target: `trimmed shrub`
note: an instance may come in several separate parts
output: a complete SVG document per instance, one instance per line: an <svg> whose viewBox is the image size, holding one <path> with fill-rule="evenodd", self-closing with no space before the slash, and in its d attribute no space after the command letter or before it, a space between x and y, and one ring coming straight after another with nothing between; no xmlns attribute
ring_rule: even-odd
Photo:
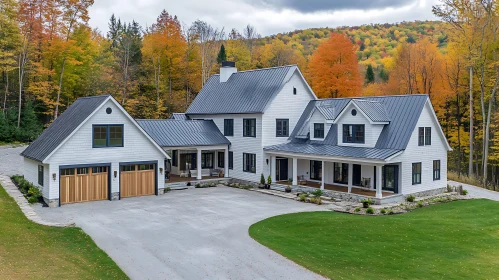
<svg viewBox="0 0 499 280"><path fill-rule="evenodd" d="M355 207L355 212L360 212L361 210L360 206L359 208L358 206L356 209Z"/></svg>
<svg viewBox="0 0 499 280"><path fill-rule="evenodd" d="M319 205L323 204L322 203L322 199L321 201L320 197L312 197L314 198L310 198L310 203L313 203Z"/></svg>
<svg viewBox="0 0 499 280"><path fill-rule="evenodd" d="M262 172L260 179L260 184L264 185L265 183L265 178L263 173Z"/></svg>
<svg viewBox="0 0 499 280"><path fill-rule="evenodd" d="M394 213L395 212L391 209L389 209L387 213L389 215L393 215Z"/></svg>
<svg viewBox="0 0 499 280"><path fill-rule="evenodd" d="M421 208L424 206L422 201L419 201L417 204L418 207Z"/></svg>
<svg viewBox="0 0 499 280"><path fill-rule="evenodd" d="M409 202L414 202L415 198L415 196L414 195L410 195L406 197L406 201Z"/></svg>
<svg viewBox="0 0 499 280"><path fill-rule="evenodd" d="M374 212L373 208L370 207L366 209L366 214L374 214Z"/></svg>
<svg viewBox="0 0 499 280"><path fill-rule="evenodd" d="M317 189L312 192L311 193L314 197L318 198L324 194L324 193L321 189Z"/></svg>
<svg viewBox="0 0 499 280"><path fill-rule="evenodd" d="M385 209L381 209L380 212L382 214L386 214L386 210Z"/></svg>
<svg viewBox="0 0 499 280"><path fill-rule="evenodd" d="M171 191L171 187L167 187L166 189L165 187L165 192L170 192Z"/></svg>
<svg viewBox="0 0 499 280"><path fill-rule="evenodd" d="M463 195L467 195L468 193L468 191L463 189L461 194Z"/></svg>

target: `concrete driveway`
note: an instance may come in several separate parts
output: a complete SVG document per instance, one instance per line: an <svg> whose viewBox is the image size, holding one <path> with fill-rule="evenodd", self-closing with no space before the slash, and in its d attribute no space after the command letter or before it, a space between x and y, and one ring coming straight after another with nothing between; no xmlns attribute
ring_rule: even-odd
<svg viewBox="0 0 499 280"><path fill-rule="evenodd" d="M18 174L22 174L23 170L22 164L24 159L19 155L27 146L23 146L13 147L9 145L4 146L0 146L0 174L2 174L10 176Z"/></svg>
<svg viewBox="0 0 499 280"><path fill-rule="evenodd" d="M39 207L35 209L41 217L49 221L73 221L94 239L98 246L108 253L125 272L133 279L318 279L322 278L254 241L247 233L250 225L265 218L285 213L323 210L322 206L307 204L255 192L224 187L205 189L192 189L176 191L160 196L130 198L119 201L105 201L75 204L52 209Z"/></svg>

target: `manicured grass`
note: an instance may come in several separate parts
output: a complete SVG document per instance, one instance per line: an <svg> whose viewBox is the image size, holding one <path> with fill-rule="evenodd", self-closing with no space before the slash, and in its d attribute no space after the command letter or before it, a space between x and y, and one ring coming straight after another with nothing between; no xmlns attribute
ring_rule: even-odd
<svg viewBox="0 0 499 280"><path fill-rule="evenodd" d="M29 221L23 214L13 199L6 192L0 185L0 279L129 279L109 256L99 248L90 237L79 228L62 228L43 226Z"/></svg>
<svg viewBox="0 0 499 280"><path fill-rule="evenodd" d="M499 203L487 200L469 200L436 205L400 215L384 216L367 216L344 214L333 212L320 212L289 214L270 218L252 225L249 230L250 236L262 244L297 263L315 272L333 279L496 279L499 275Z"/></svg>

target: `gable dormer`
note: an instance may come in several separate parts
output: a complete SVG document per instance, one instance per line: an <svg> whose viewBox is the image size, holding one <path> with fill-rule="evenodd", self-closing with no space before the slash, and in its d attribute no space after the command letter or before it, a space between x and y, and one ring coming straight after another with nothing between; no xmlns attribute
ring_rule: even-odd
<svg viewBox="0 0 499 280"><path fill-rule="evenodd" d="M375 101L366 100L352 99L331 123L337 124L338 146L345 146L368 147L375 147L379 137L385 125L390 124L390 118L383 103Z"/></svg>

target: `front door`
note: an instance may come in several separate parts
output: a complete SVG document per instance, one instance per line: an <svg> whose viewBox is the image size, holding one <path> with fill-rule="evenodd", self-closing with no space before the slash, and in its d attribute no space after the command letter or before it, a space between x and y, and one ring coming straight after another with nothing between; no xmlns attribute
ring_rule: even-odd
<svg viewBox="0 0 499 280"><path fill-rule="evenodd" d="M288 179L288 160L287 158L283 158L281 159L276 159L276 181L287 181Z"/></svg>
<svg viewBox="0 0 499 280"><path fill-rule="evenodd" d="M399 169L398 165L386 165L383 167L382 174L383 172L382 180L383 190L391 191L395 193L398 193L398 175Z"/></svg>

